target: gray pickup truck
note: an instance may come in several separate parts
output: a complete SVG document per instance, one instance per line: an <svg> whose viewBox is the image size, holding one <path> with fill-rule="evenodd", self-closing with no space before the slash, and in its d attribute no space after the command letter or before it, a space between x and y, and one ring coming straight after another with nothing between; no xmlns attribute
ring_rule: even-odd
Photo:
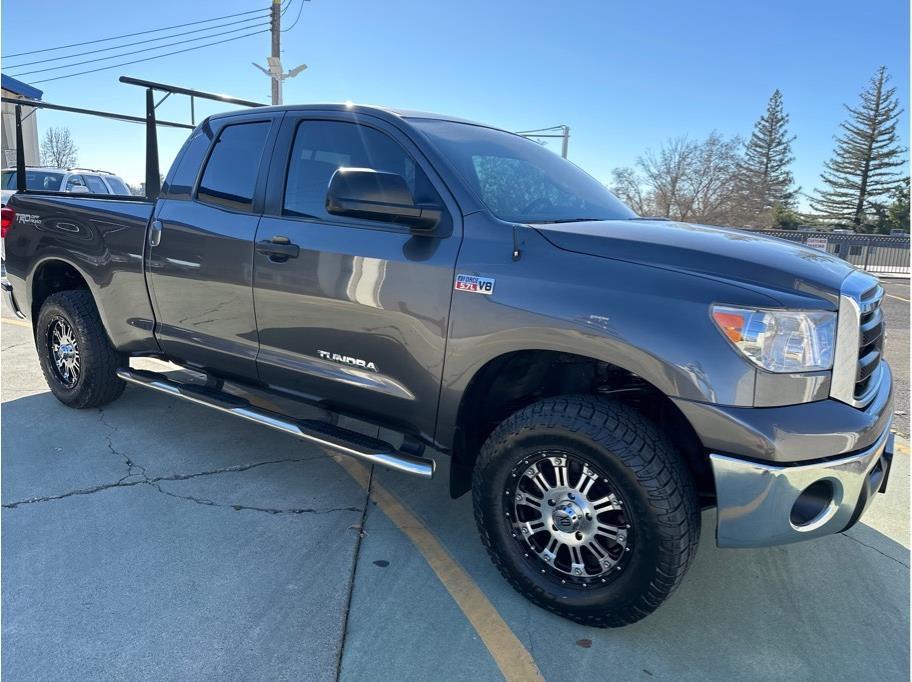
<svg viewBox="0 0 912 682"><path fill-rule="evenodd" d="M885 484L891 463L892 373L882 357L884 326L878 280L825 253L746 232L638 217L584 171L530 141L495 128L441 116L360 106L265 107L210 117L195 128L176 158L156 201L23 190L4 209L8 279L2 284L13 312L32 320L36 346L50 390L67 407L94 408L118 398L129 382L266 425L332 450L427 479L435 471L431 452L445 454L452 497L472 491L478 529L495 565L518 591L540 606L584 624L621 627L654 611L679 584L697 549L702 509L717 506L716 542L722 547L754 547L800 541L852 527ZM129 367L131 358L154 356L195 372L196 381ZM277 405L300 405L310 416Z"/></svg>

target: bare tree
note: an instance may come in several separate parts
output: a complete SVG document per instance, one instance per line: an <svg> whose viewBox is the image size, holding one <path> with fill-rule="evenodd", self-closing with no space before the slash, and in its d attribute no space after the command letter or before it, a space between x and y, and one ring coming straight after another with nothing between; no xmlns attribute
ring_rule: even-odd
<svg viewBox="0 0 912 682"><path fill-rule="evenodd" d="M685 185L690 201L688 219L694 222L721 224L732 224L736 198L736 183L741 140L737 138L725 139L714 131L701 143L696 146L695 152L690 171L685 179Z"/></svg>
<svg viewBox="0 0 912 682"><path fill-rule="evenodd" d="M617 196L638 214L642 216L651 216L656 214L654 199L644 185L642 179L638 174L636 169L629 167L620 167L612 170L612 191Z"/></svg>
<svg viewBox="0 0 912 682"><path fill-rule="evenodd" d="M75 166L78 162L78 148L73 140L68 128L61 128L51 127L46 132L40 148L42 164L46 166L65 168Z"/></svg>
<svg viewBox="0 0 912 682"><path fill-rule="evenodd" d="M726 223L731 222L735 204L735 182L741 142L738 138L726 139L714 131L705 140L698 142L682 137L669 140L657 151L649 150L637 160L636 168L618 168L613 171L613 191L641 215L666 216L680 221Z"/></svg>

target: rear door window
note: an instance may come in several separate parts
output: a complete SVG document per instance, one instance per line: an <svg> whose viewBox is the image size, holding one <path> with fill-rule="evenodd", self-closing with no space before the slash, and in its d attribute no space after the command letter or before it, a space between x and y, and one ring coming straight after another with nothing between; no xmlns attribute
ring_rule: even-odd
<svg viewBox="0 0 912 682"><path fill-rule="evenodd" d="M104 182L99 176L91 175L85 175L84 178L89 191L94 194L108 194L110 193Z"/></svg>
<svg viewBox="0 0 912 682"><path fill-rule="evenodd" d="M211 152L200 182L196 198L200 201L238 211L252 212L254 193L261 159L270 126L270 122L253 122L226 126L221 132Z"/></svg>
<svg viewBox="0 0 912 682"><path fill-rule="evenodd" d="M211 136L205 132L209 127L204 125L204 130L199 130L186 144L185 149L163 188L163 195L170 199L189 199L191 195L211 142Z"/></svg>

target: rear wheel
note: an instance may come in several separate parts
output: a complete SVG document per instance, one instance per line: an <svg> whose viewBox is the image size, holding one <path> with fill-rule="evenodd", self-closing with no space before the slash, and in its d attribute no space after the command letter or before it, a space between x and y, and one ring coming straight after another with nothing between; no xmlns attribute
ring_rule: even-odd
<svg viewBox="0 0 912 682"><path fill-rule="evenodd" d="M543 400L511 416L494 431L483 447L474 471L473 496L476 520L485 545L498 568L517 590L540 606L578 622L601 627L617 627L637 621L655 610L679 584L694 554L699 538L699 507L689 471L666 437L639 413L627 406L594 396L571 396Z"/></svg>
<svg viewBox="0 0 912 682"><path fill-rule="evenodd" d="M48 297L41 307L36 326L36 345L43 373L51 391L64 404L76 408L98 407L114 400L124 391L125 383L116 376L116 369L127 362L126 357L114 349L101 322L91 294L84 290L58 292Z"/></svg>

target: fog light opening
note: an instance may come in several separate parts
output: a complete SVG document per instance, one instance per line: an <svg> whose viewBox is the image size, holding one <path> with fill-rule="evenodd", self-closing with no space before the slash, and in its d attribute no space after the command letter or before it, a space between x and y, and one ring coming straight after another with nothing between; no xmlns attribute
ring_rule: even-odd
<svg viewBox="0 0 912 682"><path fill-rule="evenodd" d="M811 530L818 527L830 519L836 510L835 497L835 491L832 481L823 479L815 482L806 488L798 497L791 510L790 519L792 526L797 530L804 531Z"/></svg>

